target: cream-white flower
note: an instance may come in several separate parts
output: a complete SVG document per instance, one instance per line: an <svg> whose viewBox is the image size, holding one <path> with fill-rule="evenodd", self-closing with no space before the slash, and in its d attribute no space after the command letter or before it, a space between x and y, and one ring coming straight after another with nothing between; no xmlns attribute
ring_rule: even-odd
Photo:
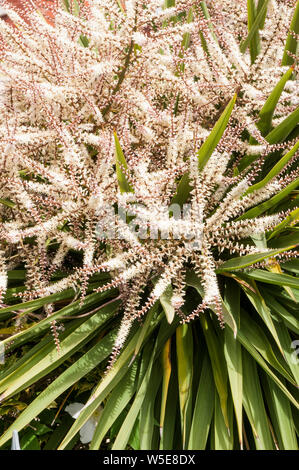
<svg viewBox="0 0 299 470"><path fill-rule="evenodd" d="M101 405L92 415L80 429L80 439L83 444L89 443L92 439L96 428L99 421L102 410ZM77 419L85 405L83 403L75 402L68 405L64 410L69 413L72 417L72 418Z"/></svg>

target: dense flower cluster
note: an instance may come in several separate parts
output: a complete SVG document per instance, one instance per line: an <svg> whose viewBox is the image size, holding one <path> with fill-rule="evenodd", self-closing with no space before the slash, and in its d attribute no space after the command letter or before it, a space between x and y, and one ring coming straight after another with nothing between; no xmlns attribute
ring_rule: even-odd
<svg viewBox="0 0 299 470"><path fill-rule="evenodd" d="M184 303L186 266L192 266L202 280L204 291L203 303L198 310L214 305L222 322L221 302L215 268L221 261L221 252L247 254L265 250L255 246L249 237L273 228L285 217L284 213L251 219L235 220L250 208L270 198L299 176L296 161L299 152L294 152L287 171L280 171L262 188L251 191L251 187L262 172L268 155L278 150L285 152L295 146L293 139L285 143L269 142L256 124L259 112L272 90L289 67L281 66L284 45L294 7L295 1L271 0L260 36L261 52L253 62L248 49L241 54L240 45L247 35L247 2L179 0L164 4L161 0L136 1L91 0L78 11L58 9L53 26L35 9L33 2L25 2L25 19L3 2L15 26L0 23L1 46L0 77L1 114L0 119L1 212L0 239L0 289L4 295L7 281L6 272L23 261L27 270L25 299L60 291L76 283L84 294L88 279L94 272L111 271L112 281L99 289L118 287L124 294L124 317L115 346L116 352L121 347L134 320L142 316L161 296L171 283L173 288L172 305L179 314ZM117 237L107 240L98 236L98 228L107 218L108 208L117 206L138 219L140 226L154 225L157 231L168 230L169 236L141 239L121 217L117 219ZM161 208L169 206L175 199L179 180L187 173L190 192L186 200L190 208L188 216L181 222L186 233L192 232L194 239L173 236L179 222L170 216L167 223L160 218ZM204 166L199 169L197 153L226 107L236 97L229 123L220 142ZM275 112L273 125L277 125L298 107L298 83L290 79L286 83ZM82 265L58 282L50 281L56 270L61 269L70 250L82 252ZM116 165L115 151L118 137L126 163ZM243 168L237 167L244 155L256 157Z"/></svg>

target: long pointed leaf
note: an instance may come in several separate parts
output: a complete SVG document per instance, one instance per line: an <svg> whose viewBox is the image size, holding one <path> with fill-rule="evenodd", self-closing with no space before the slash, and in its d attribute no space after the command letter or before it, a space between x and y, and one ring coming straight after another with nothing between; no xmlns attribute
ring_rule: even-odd
<svg viewBox="0 0 299 470"><path fill-rule="evenodd" d="M242 355L240 343L234 337L233 333L229 328L225 328L224 337L225 335L224 348L224 352L227 366L230 385L238 429L239 439L241 450L243 447L243 438L242 431L243 427L242 414L243 376L242 378ZM228 280L226 283L224 301L227 307L230 311L239 327L240 327L240 289L232 281Z"/></svg>
<svg viewBox="0 0 299 470"><path fill-rule="evenodd" d="M197 154L198 159L199 169L202 169L208 161L219 142L226 128L237 98L237 94L235 94L228 104L217 122L213 128L209 136L201 147Z"/></svg>
<svg viewBox="0 0 299 470"><path fill-rule="evenodd" d="M181 425L182 431L183 449L185 448L188 437L189 422L191 409L190 408L192 396L191 392L192 390L193 364L192 358L193 356L193 344L192 331L190 325L184 324L178 327L176 331L177 360L178 370L179 400L180 398Z"/></svg>
<svg viewBox="0 0 299 470"><path fill-rule="evenodd" d="M199 383L197 393L189 439L188 448L190 450L205 450L214 409L214 401L210 399L214 394L215 389L211 365L208 356L205 354Z"/></svg>
<svg viewBox="0 0 299 470"><path fill-rule="evenodd" d="M294 36L289 32L286 43L284 53L282 60L282 65L290 65L294 63L294 59L288 54L288 51L292 53L294 55L296 55L296 51L298 46L298 42ZM296 7L294 13L291 23L290 27L290 31L293 31L295 34L299 34L299 1L297 1Z"/></svg>

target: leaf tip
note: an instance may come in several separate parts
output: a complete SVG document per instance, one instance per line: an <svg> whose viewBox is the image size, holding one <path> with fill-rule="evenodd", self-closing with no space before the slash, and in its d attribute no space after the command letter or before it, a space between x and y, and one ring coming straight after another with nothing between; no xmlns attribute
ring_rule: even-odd
<svg viewBox="0 0 299 470"><path fill-rule="evenodd" d="M131 359L128 365L128 368L130 368L133 363L134 362L136 358L136 355L135 352Z"/></svg>

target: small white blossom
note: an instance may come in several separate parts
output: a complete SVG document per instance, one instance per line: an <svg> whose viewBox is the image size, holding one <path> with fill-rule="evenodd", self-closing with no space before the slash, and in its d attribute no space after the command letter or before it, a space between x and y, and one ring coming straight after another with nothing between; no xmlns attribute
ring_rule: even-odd
<svg viewBox="0 0 299 470"><path fill-rule="evenodd" d="M92 439L98 423L102 411L102 407L99 407L86 422L80 429L80 439L83 444L89 443ZM84 404L77 402L75 402L68 405L65 409L66 412L70 414L72 418L76 419L79 417L80 413L84 407Z"/></svg>

